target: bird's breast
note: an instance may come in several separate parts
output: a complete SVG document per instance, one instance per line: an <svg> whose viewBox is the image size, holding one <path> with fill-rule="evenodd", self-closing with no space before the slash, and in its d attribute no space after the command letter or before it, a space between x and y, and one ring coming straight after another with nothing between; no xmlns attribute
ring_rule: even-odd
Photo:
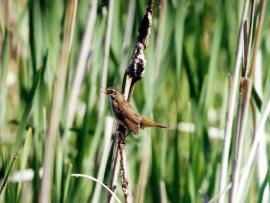
<svg viewBox="0 0 270 203"><path fill-rule="evenodd" d="M118 120L122 119L120 118L121 116L121 111L119 107L119 105L116 101L112 100L111 101L111 105L113 116Z"/></svg>

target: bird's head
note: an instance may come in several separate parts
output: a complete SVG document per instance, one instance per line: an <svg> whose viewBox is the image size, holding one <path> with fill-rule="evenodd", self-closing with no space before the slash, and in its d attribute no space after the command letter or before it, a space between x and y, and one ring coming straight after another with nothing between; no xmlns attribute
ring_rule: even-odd
<svg viewBox="0 0 270 203"><path fill-rule="evenodd" d="M120 97L121 93L120 91L115 89L116 88L101 88L102 92L103 92L111 97L112 100L115 100L119 95Z"/></svg>

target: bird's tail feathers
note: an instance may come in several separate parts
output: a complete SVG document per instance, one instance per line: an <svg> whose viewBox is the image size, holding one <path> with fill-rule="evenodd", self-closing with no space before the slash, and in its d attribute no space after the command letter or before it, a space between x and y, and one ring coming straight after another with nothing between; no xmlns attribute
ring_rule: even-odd
<svg viewBox="0 0 270 203"><path fill-rule="evenodd" d="M142 126L140 126L144 128L147 127L153 127L164 128L168 128L168 126L158 123L150 119L146 118L143 117Z"/></svg>

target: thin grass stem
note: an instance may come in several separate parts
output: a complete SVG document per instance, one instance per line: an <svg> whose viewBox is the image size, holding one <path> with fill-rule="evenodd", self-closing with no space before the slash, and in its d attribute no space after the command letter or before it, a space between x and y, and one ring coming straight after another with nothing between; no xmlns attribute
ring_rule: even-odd
<svg viewBox="0 0 270 203"><path fill-rule="evenodd" d="M101 183L102 181L103 183L106 166L106 164L108 159L109 153L111 146L111 138L113 130L113 118L111 117L106 117L105 120L105 124L106 128L104 133L103 148L103 152L100 165L98 174L97 178ZM95 188L93 195L94 193L94 195L91 202L96 203L100 202L99 201L100 194L101 190L101 188L98 184Z"/></svg>
<svg viewBox="0 0 270 203"><path fill-rule="evenodd" d="M134 16L136 5L136 0L129 0L128 12L127 17L126 27L124 37L123 44L121 52L121 56L120 71L124 74L126 67L126 65L128 61L128 48L131 40L132 30L133 30Z"/></svg>
<svg viewBox="0 0 270 203"><path fill-rule="evenodd" d="M223 191L226 185L227 180L229 155L229 153L231 142L231 136L233 122L233 118L234 114L237 95L238 83L239 83L240 69L241 60L243 47L244 47L243 34L243 23L247 17L247 13L248 9L249 1L245 0L244 6L243 8L242 17L240 25L240 29L239 29L236 55L236 59L234 69L233 78L229 94L228 109L228 111L226 115L225 127L224 136L224 141L222 153L221 169L220 178L219 192ZM224 203L225 201L225 194L222 194L219 198L218 202L220 203Z"/></svg>
<svg viewBox="0 0 270 203"><path fill-rule="evenodd" d="M97 8L98 0L93 0L91 3L91 9L89 9L88 17L84 34L81 44L80 50L77 63L74 77L70 95L70 100L68 106L67 127L65 128L69 129L71 127L74 120L76 108L77 107L78 99L82 84L86 71L86 67L88 63L90 53L92 46L92 40L95 23L96 22ZM66 139L68 139L69 132Z"/></svg>
<svg viewBox="0 0 270 203"><path fill-rule="evenodd" d="M86 178L92 180L96 182L102 186L116 199L118 203L121 203L120 199L116 196L112 190L110 190L110 188L103 183L101 182L97 179L93 177L87 175L81 174L71 174L72 177L79 177Z"/></svg>
<svg viewBox="0 0 270 203"><path fill-rule="evenodd" d="M46 203L51 202L51 192L53 172L55 152L55 149L58 133L61 116L63 99L64 97L64 92L66 77L68 69L69 58L73 36L74 31L76 14L77 10L77 0L69 0L67 4L67 10L65 18L63 42L61 51L60 66L57 72L56 76L54 89L53 94L52 109L49 122L48 127L46 134L46 138L44 154L44 160L43 165L44 171L42 179L40 192L39 203Z"/></svg>
<svg viewBox="0 0 270 203"><path fill-rule="evenodd" d="M102 69L101 76L101 82L100 86L101 88L105 88L107 84L108 67L109 59L109 54L111 41L112 29L113 16L114 4L114 0L110 0L109 3L109 10L108 21L107 25L105 41L104 52ZM98 108L98 112L99 118L102 114L103 115L105 107L105 94L100 94L99 99Z"/></svg>

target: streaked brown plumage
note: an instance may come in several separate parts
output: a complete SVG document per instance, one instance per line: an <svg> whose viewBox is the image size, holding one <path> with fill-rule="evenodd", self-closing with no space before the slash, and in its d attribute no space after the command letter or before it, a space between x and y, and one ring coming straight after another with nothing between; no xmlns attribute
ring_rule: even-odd
<svg viewBox="0 0 270 203"><path fill-rule="evenodd" d="M110 96L111 106L113 114L117 121L126 127L131 132L134 134L139 134L140 129L143 128L148 127L167 128L167 126L157 123L147 118L145 118L139 115L134 109L129 102L127 102L121 92L113 88L109 88L105 89L101 90L106 94Z"/></svg>

